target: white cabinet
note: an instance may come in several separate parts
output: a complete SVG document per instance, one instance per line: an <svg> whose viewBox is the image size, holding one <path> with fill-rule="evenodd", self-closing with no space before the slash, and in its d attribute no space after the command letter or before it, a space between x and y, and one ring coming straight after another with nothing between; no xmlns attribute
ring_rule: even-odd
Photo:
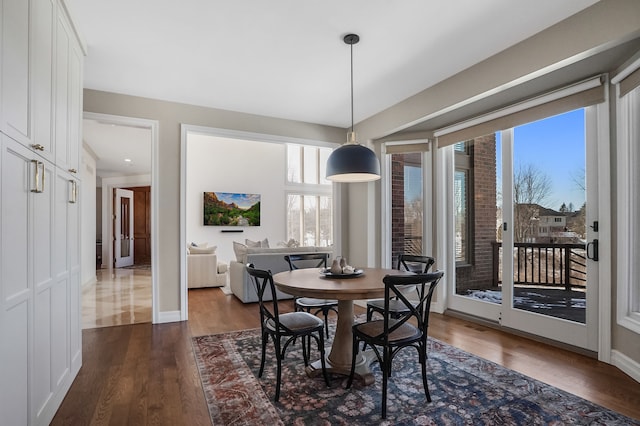
<svg viewBox="0 0 640 426"><path fill-rule="evenodd" d="M30 59L29 30L29 1L21 0L2 0L1 28L2 32L1 48L2 46L1 89L0 95L1 103L1 115L0 130L20 142L26 145L30 144L29 118L29 101L30 83L29 79Z"/></svg>
<svg viewBox="0 0 640 426"><path fill-rule="evenodd" d="M61 0L0 0L0 143L0 320L0 423L11 425L44 425L49 424L81 366L81 339L79 178L70 169L78 169L81 136L82 92L82 49Z"/></svg>
<svg viewBox="0 0 640 426"><path fill-rule="evenodd" d="M1 32L0 105L0 131L52 161L54 157L52 135L53 66L52 61L54 52L56 5L55 0L2 0Z"/></svg>
<svg viewBox="0 0 640 426"><path fill-rule="evenodd" d="M31 147L48 160L54 162L55 158L53 138L53 109L54 87L53 83L54 73L54 49L56 13L56 7L55 0L31 0L32 15L31 20L32 59L31 76L32 80L31 107L32 130Z"/></svg>
<svg viewBox="0 0 640 426"><path fill-rule="evenodd" d="M81 139L80 130L80 116L82 108L82 81L80 77L82 73L82 53L72 32L70 24L65 14L60 13L57 20L56 41L56 56L55 139L56 165L76 174L79 167L80 152L78 143Z"/></svg>
<svg viewBox="0 0 640 426"><path fill-rule="evenodd" d="M31 244L29 240L30 232L30 214L33 201L31 190L34 184L30 178L35 171L30 152L20 144L1 133L2 152L0 158L0 210L1 214L0 235L1 246L0 267L1 298L0 323L1 342L0 348L0 416L6 424L24 425L28 423L29 416L28 393L29 386L28 382L30 359L31 316L33 308L33 293L30 281L30 268Z"/></svg>

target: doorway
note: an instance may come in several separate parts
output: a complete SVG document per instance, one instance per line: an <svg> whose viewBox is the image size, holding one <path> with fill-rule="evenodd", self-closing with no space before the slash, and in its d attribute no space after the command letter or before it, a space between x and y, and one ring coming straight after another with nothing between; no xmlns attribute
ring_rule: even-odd
<svg viewBox="0 0 640 426"><path fill-rule="evenodd" d="M114 267L135 267L139 269L151 269L151 187L146 185L141 187L114 188L113 214L114 224L112 229L114 233L112 239L114 243Z"/></svg>
<svg viewBox="0 0 640 426"><path fill-rule="evenodd" d="M83 286L83 311L90 325L93 316L95 326L114 325L141 322L157 322L158 315L157 292L157 220L157 175L158 122L150 120L91 113L84 113L84 135L85 147L96 159L96 237L96 260L94 265L83 265L88 268L96 267L95 281ZM97 288L110 289L113 293L106 296L98 294ZM125 231L118 232L123 238L113 239L114 230ZM114 207L118 208L118 224L114 220Z"/></svg>
<svg viewBox="0 0 640 426"><path fill-rule="evenodd" d="M125 189L117 188L114 191L114 206L113 213L114 222L113 231L114 233L113 238L114 246L113 250L114 254L114 267L119 268L133 266L134 262L134 240L133 236L134 222L134 212L133 191Z"/></svg>
<svg viewBox="0 0 640 426"><path fill-rule="evenodd" d="M453 164L450 223L453 254L453 283L448 289L448 305L450 309L497 322L503 326L592 351L598 351L598 330L599 258L598 247L599 197L597 181L599 163L598 158L597 105L581 108L454 144L443 149Z"/></svg>

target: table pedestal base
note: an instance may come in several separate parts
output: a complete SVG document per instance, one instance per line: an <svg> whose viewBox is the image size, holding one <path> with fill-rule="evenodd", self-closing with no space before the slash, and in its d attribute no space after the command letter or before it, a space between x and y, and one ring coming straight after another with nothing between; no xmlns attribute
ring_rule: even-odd
<svg viewBox="0 0 640 426"><path fill-rule="evenodd" d="M360 378L367 386L372 384L376 381L369 367L369 366L376 358L372 351L367 351L364 353L359 353L356 358L355 377ZM325 359L327 374L338 374L348 376L350 373L351 365L334 365L327 356ZM309 377L316 377L322 375L322 368L321 361L317 360L306 367L306 372Z"/></svg>
<svg viewBox="0 0 640 426"><path fill-rule="evenodd" d="M352 328L354 323L353 304L353 300L338 300L338 315L334 340L329 354L325 359L328 373L349 375L351 368L352 349L353 339ZM360 352L356 357L355 375L363 380L366 385L370 385L374 382L374 378L369 368L370 363L375 359L375 355L367 352L364 353ZM307 374L313 377L322 374L321 363L319 360L307 367Z"/></svg>

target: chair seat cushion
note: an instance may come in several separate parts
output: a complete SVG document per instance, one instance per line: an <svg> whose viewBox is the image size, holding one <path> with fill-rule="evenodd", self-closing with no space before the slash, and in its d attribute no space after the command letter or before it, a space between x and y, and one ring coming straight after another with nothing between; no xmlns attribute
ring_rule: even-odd
<svg viewBox="0 0 640 426"><path fill-rule="evenodd" d="M403 302L396 299L391 299L389 305L389 310L393 312L408 312L409 310L407 306ZM384 307L385 303L384 299L374 299L376 300L371 300L367 302L367 306L380 311L384 311Z"/></svg>
<svg viewBox="0 0 640 426"><path fill-rule="evenodd" d="M373 342L382 342L383 340L382 334L384 333L384 320L376 320L354 325L353 331ZM416 340L420 338L421 334L420 330L416 327L408 323L404 323L397 329L390 333L389 338L389 343L400 342L404 342L408 340ZM390 321L390 327L397 322L395 321ZM381 336L377 338L376 336Z"/></svg>
<svg viewBox="0 0 640 426"><path fill-rule="evenodd" d="M319 318L306 312L292 312L290 313L280 314L279 318L281 325L293 331L300 332L298 331L318 329L322 330L324 326L324 322ZM275 332L275 323L272 318L266 321L266 327Z"/></svg>
<svg viewBox="0 0 640 426"><path fill-rule="evenodd" d="M297 299L295 303L300 306L306 308L319 308L325 306L338 306L338 300L322 299L304 297L301 298Z"/></svg>

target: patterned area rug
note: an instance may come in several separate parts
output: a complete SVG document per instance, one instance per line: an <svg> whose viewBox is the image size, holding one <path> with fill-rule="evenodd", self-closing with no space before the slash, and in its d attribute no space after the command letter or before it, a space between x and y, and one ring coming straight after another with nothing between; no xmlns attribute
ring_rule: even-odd
<svg viewBox="0 0 640 426"><path fill-rule="evenodd" d="M327 388L321 376L313 379L306 376L299 342L288 350L283 369L280 402L274 402L276 365L271 341L262 379L257 378L260 362L260 330L246 330L193 338L193 347L213 425L370 425L374 424L397 425L551 425L578 424L601 425L640 425L637 421L436 340L430 338L428 372L432 402L427 404L423 391L419 365L414 350L407 349L397 355L388 390L387 420L382 421L380 416L381 374L377 362L371 366L376 379L375 385L366 386L356 379L351 389L344 389L346 379L341 376L331 376L331 387Z"/></svg>

